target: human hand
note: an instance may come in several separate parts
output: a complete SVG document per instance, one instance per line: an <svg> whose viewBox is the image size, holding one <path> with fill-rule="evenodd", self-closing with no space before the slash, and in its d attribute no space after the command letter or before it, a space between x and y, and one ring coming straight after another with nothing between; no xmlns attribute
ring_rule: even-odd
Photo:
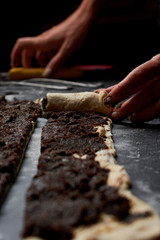
<svg viewBox="0 0 160 240"><path fill-rule="evenodd" d="M46 67L44 74L45 78L46 77L50 76L58 67L62 65L64 61L68 58L80 47L84 40L87 34L88 30L91 25L97 11L97 5L100 5L97 0L83 0L79 8L70 16L64 21L56 26L35 37L31 37L19 38L13 48L11 54L11 67L17 67L20 63L24 67L32 67L32 59L35 57L40 67Z"/></svg>
<svg viewBox="0 0 160 240"><path fill-rule="evenodd" d="M120 103L114 109L110 117L114 120L119 120L123 119L127 117L133 122L142 122L149 121L160 116L160 53L150 60L139 66L132 71L119 83L106 89L105 89L109 94L107 98L106 104L110 104L114 105ZM102 90L100 89L95 92L99 92Z"/></svg>

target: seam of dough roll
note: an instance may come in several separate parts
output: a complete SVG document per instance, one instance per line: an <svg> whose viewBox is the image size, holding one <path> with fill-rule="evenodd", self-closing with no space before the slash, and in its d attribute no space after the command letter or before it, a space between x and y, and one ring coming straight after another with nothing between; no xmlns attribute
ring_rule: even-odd
<svg viewBox="0 0 160 240"><path fill-rule="evenodd" d="M112 112L112 107L104 104L104 100L107 96L109 94L105 91L101 91L99 94L94 92L89 92L69 93L48 93L45 98L41 99L41 104L43 108L43 110L50 111L70 111L89 112L99 112L108 115Z"/></svg>

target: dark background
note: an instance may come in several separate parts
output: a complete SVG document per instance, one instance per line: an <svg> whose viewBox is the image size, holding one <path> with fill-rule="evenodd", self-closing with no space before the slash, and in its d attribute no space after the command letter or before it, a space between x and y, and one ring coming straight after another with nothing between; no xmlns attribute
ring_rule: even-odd
<svg viewBox="0 0 160 240"><path fill-rule="evenodd" d="M159 52L160 40L160 31L158 21L158 0L112 0L112 4L108 6L101 12L101 16L92 27L85 42L79 51L78 51L65 63L69 65L86 64L114 64L116 73L124 75L128 73L133 68L147 60ZM14 1L9 2L7 1L1 3L0 8L1 12L0 17L0 72L8 71L10 67L10 52L17 38L28 36L34 36L40 33L63 20L77 8L81 1L79 0L73 0L37 1L21 1L21 3Z"/></svg>

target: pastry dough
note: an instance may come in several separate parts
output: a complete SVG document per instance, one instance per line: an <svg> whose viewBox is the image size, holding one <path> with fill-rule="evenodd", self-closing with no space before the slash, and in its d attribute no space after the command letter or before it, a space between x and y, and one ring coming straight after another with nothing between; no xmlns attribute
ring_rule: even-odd
<svg viewBox="0 0 160 240"><path fill-rule="evenodd" d="M67 111L90 112L99 112L108 115L110 114L112 110L112 106L105 105L104 100L107 96L109 94L105 91L101 91L99 94L94 92L90 92L70 93L48 93L46 97L47 98L41 99L41 103L43 107L46 111Z"/></svg>
<svg viewBox="0 0 160 240"><path fill-rule="evenodd" d="M123 166L118 165L116 162L116 153L113 142L112 138L111 127L112 123L109 118L104 117L108 119L108 124L99 126L95 126L100 136L104 137L104 141L107 146L107 149L102 149L96 152L94 160L99 162L101 168L109 169L110 170L107 182L106 183L107 185L115 187L119 189L119 193L129 199L131 207L129 212L133 215L133 219L131 219L127 222L120 221L110 214L102 213L99 219L96 223L84 226L82 225L73 229L73 237L71 240L141 240L156 240L160 239L160 219L158 215L148 204L140 200L132 194L129 189L130 183L130 179ZM107 115L112 111L112 107L106 107L104 104L104 98L108 95L104 90L101 94L91 93L93 92L74 93L66 94L52 93L48 93L46 98L42 99L41 103L45 111L61 111L72 110L82 112L93 112L97 111ZM35 236L25 238L25 240L45 240ZM74 157L79 157L85 161L87 155L79 156L78 154L74 154Z"/></svg>

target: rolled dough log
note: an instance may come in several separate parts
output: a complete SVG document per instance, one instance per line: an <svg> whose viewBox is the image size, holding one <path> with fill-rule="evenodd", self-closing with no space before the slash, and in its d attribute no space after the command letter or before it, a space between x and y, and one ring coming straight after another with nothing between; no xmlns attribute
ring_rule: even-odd
<svg viewBox="0 0 160 240"><path fill-rule="evenodd" d="M41 99L41 103L44 110L47 111L70 111L89 112L99 112L108 115L112 112L112 107L108 105L105 105L105 98L107 97L108 93L105 91L101 91L99 94L94 92L90 92L70 93L48 93L45 98Z"/></svg>

